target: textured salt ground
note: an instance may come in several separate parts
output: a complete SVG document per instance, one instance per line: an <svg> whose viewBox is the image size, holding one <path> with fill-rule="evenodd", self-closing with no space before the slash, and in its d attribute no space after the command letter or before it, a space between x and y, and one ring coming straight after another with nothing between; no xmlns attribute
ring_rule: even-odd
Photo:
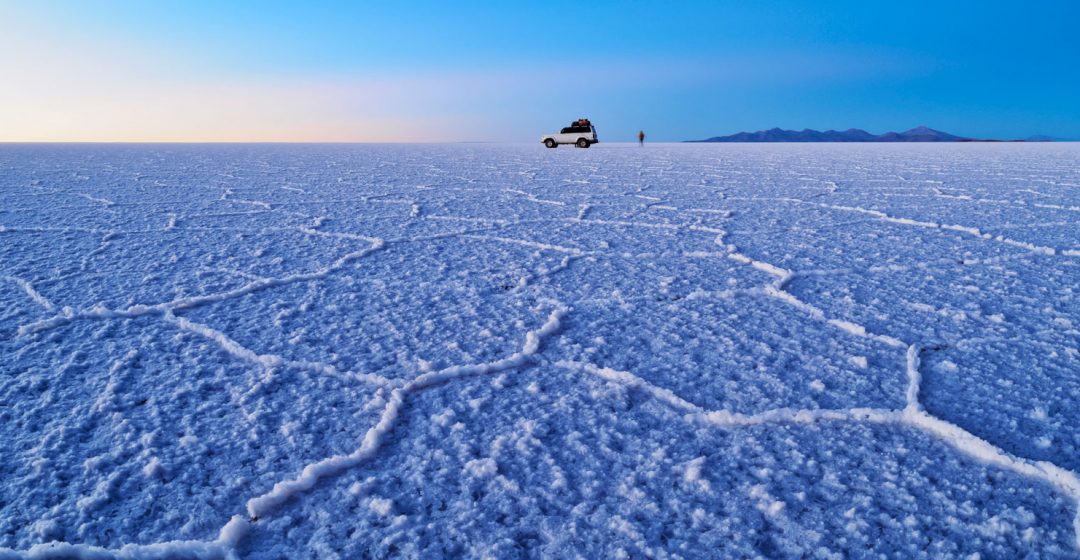
<svg viewBox="0 0 1080 560"><path fill-rule="evenodd" d="M1047 557L1073 558L1072 502L1014 475L980 465L916 430L836 422L810 426L788 425L754 427L736 431L701 429L642 393L557 367L543 366L498 380L466 381L453 390L433 390L415 403L425 414L407 413L381 456L396 465L391 470L374 463L353 470L255 532L241 555L272 556L294 550L350 556L491 557L563 556L568 550L585 557L845 557L880 550L906 557L966 556L975 552L998 557L1021 556L1034 548Z"/></svg>
<svg viewBox="0 0 1080 560"><path fill-rule="evenodd" d="M858 556L881 553L913 557L1078 557L1077 472L1080 312L1075 293L1080 240L1073 222L1080 209L1080 153L1071 145L841 146L599 146L588 151L492 146L7 146L0 150L0 314L2 471L0 557L288 557L418 556L563 557Z"/></svg>

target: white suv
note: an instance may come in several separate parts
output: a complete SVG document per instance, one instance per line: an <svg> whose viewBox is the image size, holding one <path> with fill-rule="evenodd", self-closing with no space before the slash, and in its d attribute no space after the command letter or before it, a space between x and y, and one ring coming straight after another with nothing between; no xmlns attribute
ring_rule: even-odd
<svg viewBox="0 0 1080 560"><path fill-rule="evenodd" d="M571 123L571 125L562 129L559 133L541 136L541 142L548 148L555 148L560 144L573 144L579 148L588 148L589 146L598 142L596 131L588 119L580 119Z"/></svg>

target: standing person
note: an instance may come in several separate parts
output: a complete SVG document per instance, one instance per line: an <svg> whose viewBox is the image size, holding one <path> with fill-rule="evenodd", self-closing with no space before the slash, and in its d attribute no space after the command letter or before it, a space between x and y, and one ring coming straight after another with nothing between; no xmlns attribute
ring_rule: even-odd
<svg viewBox="0 0 1080 560"><path fill-rule="evenodd" d="M638 138L639 142L639 146L643 146L643 143L645 138L645 134L643 131L639 131Z"/></svg>

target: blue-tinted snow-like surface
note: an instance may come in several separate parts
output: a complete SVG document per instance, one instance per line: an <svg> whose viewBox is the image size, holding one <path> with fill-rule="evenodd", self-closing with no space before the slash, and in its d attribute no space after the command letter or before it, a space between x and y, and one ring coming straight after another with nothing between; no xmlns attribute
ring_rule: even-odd
<svg viewBox="0 0 1080 560"><path fill-rule="evenodd" d="M660 145L548 150L532 145L384 146L2 146L0 156L0 557L456 558L973 557L1080 558L1080 186L1080 145Z"/></svg>

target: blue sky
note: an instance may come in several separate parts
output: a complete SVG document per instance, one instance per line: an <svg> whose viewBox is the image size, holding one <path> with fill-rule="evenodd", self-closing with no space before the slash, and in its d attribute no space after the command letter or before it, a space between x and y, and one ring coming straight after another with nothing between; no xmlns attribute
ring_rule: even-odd
<svg viewBox="0 0 1080 560"><path fill-rule="evenodd" d="M530 141L580 115L592 118L605 141L631 140L639 128L656 140L684 140L765 128L864 128L874 133L926 125L962 135L1011 138L1039 134L1080 138L1080 2L868 1L564 2L487 4L464 2L274 2L0 1L0 140L415 141L481 140Z"/></svg>

